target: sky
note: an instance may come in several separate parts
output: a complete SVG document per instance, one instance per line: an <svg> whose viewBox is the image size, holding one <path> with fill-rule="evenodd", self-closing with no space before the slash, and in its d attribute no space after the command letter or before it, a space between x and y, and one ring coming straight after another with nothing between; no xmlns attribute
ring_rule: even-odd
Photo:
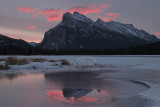
<svg viewBox="0 0 160 107"><path fill-rule="evenodd" d="M105 21L108 22L112 20L122 23L129 24L133 24L136 28L144 30L151 34L155 34L156 36L160 38L160 0L0 0L0 34L8 36L14 38L19 39L23 39L29 42L41 42L44 37L44 33L55 26L60 22L63 15L63 13L68 12L72 13L75 11L80 12L80 13L85 15L95 21L99 18L100 18Z"/></svg>

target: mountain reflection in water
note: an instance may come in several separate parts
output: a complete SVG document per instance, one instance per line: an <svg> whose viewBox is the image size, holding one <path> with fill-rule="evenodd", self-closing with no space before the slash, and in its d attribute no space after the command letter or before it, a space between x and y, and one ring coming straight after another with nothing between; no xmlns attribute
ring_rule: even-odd
<svg viewBox="0 0 160 107"><path fill-rule="evenodd" d="M106 104L112 104L117 102L125 101L122 99L126 99L136 95L139 93L148 89L146 86L128 81L120 79L111 79L106 77L104 78L100 78L98 74L100 73L90 72L60 72L58 73L50 73L44 74L40 73L30 74L20 74L22 73L16 74L12 74L6 75L0 74L0 107L55 107L76 107L74 106L81 107L104 107L109 106ZM141 98L139 102L136 99L137 105L143 105L139 107L147 107L144 105L148 104L140 103L144 100L142 99ZM134 102L130 102L128 103L132 105L132 104L136 104ZM122 105L121 107L128 107L130 106L126 106ZM157 73L153 74L157 76Z"/></svg>
<svg viewBox="0 0 160 107"><path fill-rule="evenodd" d="M63 73L53 73L45 74L45 83L48 85L49 91L47 91L47 95L53 99L56 100L66 103L73 104L97 104L107 102L112 102L112 98L106 91L102 91L103 85L101 84L105 84L107 83L109 85L111 84L110 81L106 82L104 83L103 79L97 78L98 75L94 73L86 72L69 72L65 73L61 72ZM60 90L57 90L55 86L56 85L58 85Z"/></svg>
<svg viewBox="0 0 160 107"><path fill-rule="evenodd" d="M65 88L59 91L57 91L51 90L53 91L48 91L47 95L52 98L59 101L72 104L81 104L96 103L94 104L98 103L111 102L111 97L105 92L100 90L88 89L71 89Z"/></svg>
<svg viewBox="0 0 160 107"><path fill-rule="evenodd" d="M64 97L68 99L68 98L75 97L73 98L77 99L81 97L86 95L92 91L94 89L63 89L62 88Z"/></svg>

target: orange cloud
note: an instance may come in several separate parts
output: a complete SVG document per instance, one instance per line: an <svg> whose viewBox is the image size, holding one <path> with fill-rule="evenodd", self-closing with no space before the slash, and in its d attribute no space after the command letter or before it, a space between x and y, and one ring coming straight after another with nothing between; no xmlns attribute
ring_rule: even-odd
<svg viewBox="0 0 160 107"><path fill-rule="evenodd" d="M160 32L156 32L156 33L153 34L157 36L160 35Z"/></svg>
<svg viewBox="0 0 160 107"><path fill-rule="evenodd" d="M33 26L29 26L26 28L31 29L35 29L37 27Z"/></svg>
<svg viewBox="0 0 160 107"><path fill-rule="evenodd" d="M106 13L107 17L99 17L104 21L109 22L115 20L118 16L119 18L119 13L107 13L107 15Z"/></svg>
<svg viewBox="0 0 160 107"><path fill-rule="evenodd" d="M39 9L36 8L24 7L18 7L17 9L19 10L17 11L29 13L34 12Z"/></svg>

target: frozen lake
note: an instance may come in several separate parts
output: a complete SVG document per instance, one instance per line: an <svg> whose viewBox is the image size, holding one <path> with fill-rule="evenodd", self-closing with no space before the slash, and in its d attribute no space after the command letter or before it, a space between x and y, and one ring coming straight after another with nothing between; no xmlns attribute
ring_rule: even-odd
<svg viewBox="0 0 160 107"><path fill-rule="evenodd" d="M124 80L116 79L98 78L99 74L100 73L90 72L60 72L62 73L58 73L36 74L15 74L1 75L0 78L0 106L3 107L12 107L10 106L19 107L53 107L64 107L68 106L72 107L77 106L83 107L86 106L101 106L125 99L126 99L148 89L146 85L134 83L134 82Z"/></svg>
<svg viewBox="0 0 160 107"><path fill-rule="evenodd" d="M12 107L10 106L19 107L55 107L86 107L90 106L97 107L145 107L160 107L160 70L160 56L15 56L21 58L25 58L29 59L34 58L42 58L47 59L47 61L41 62L31 62L25 65L11 66L11 70L0 70L0 107ZM94 60L95 63L96 61L96 65L103 65L105 69L101 70L96 68L92 65L92 69L80 71L75 71L74 67L77 61L88 58L95 59ZM59 62L48 62L52 59L58 60L61 59L65 59L71 63L68 66L58 65ZM36 66L38 70L33 70L32 66ZM0 58L6 58L9 56L0 56ZM51 64L55 64L55 66L51 66ZM17 68L18 66L18 72L16 72ZM1 63L5 63L2 60ZM88 63L90 63L87 59Z"/></svg>

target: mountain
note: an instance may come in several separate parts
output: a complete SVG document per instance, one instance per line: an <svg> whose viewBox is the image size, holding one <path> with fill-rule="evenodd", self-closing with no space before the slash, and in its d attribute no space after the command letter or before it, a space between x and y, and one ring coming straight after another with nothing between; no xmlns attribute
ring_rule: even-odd
<svg viewBox="0 0 160 107"><path fill-rule="evenodd" d="M77 50L98 49L113 49L126 47L138 45L147 44L159 41L159 40L156 36L148 34L148 33L142 30L139 30L132 25L130 24L123 24L116 22L112 21L107 23L99 19L95 22L83 15L77 12L73 12L75 13L73 14L66 12L63 16L62 20L58 25L46 32L44 38L40 44L38 46L39 48L53 50Z"/></svg>
<svg viewBox="0 0 160 107"><path fill-rule="evenodd" d="M117 22L112 21L108 22L105 22L100 19L98 19L96 23L98 23L100 26L105 27L103 28L111 31L118 32L127 36L132 36L130 37L134 36L132 37L137 37L144 40L151 42L153 42L157 41L157 37L153 35L148 34L148 33L143 30L140 30L136 28L131 24L124 24Z"/></svg>
<svg viewBox="0 0 160 107"><path fill-rule="evenodd" d="M30 45L29 44L29 43L25 41L20 39L16 39L10 38L6 36L2 35L0 35L0 55L54 55L52 54L57 55L91 55L159 55L160 53L160 41L148 44L139 45L128 47L112 49L93 49L75 50L58 50L60 51L52 50L42 49L37 47L36 45L35 47Z"/></svg>
<svg viewBox="0 0 160 107"><path fill-rule="evenodd" d="M28 42L28 44L34 47L35 47L39 44L38 43L32 42Z"/></svg>
<svg viewBox="0 0 160 107"><path fill-rule="evenodd" d="M30 45L25 41L20 39L16 39L10 38L6 36L0 34L0 54L29 54L31 51L33 47Z"/></svg>

